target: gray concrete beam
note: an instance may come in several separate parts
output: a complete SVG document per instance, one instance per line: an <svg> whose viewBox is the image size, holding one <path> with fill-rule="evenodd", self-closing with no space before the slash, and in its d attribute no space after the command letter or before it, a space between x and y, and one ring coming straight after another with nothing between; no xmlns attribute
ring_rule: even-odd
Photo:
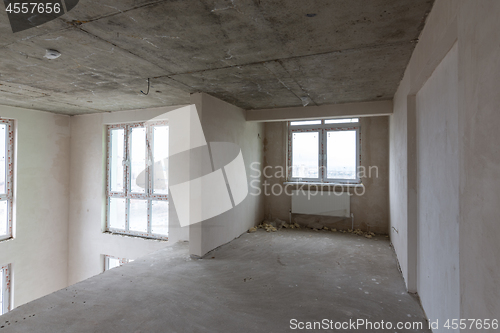
<svg viewBox="0 0 500 333"><path fill-rule="evenodd" d="M316 106L299 107L251 110L246 110L246 120L258 122L283 121L296 120L319 119L346 117L381 116L391 115L393 111L393 105L391 100L356 103L336 104Z"/></svg>

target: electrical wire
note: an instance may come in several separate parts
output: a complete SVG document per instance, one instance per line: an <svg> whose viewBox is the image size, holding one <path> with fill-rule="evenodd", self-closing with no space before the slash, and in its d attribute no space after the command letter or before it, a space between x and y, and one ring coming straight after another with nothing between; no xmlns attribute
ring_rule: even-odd
<svg viewBox="0 0 500 333"><path fill-rule="evenodd" d="M147 82L148 80L148 86L147 93L144 93L141 89L141 93L145 95L148 95L150 90L150 78L148 78Z"/></svg>

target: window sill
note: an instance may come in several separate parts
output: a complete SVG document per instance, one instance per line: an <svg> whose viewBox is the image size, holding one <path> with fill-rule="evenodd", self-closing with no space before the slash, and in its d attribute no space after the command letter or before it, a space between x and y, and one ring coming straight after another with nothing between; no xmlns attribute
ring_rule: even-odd
<svg viewBox="0 0 500 333"><path fill-rule="evenodd" d="M0 239L0 243L2 243L14 240L14 237L11 236L11 237L3 239Z"/></svg>
<svg viewBox="0 0 500 333"><path fill-rule="evenodd" d="M360 184L346 183L338 183L312 182L303 182L305 181L300 182L294 181L296 182L290 181L286 181L288 182L283 182L283 185L301 185L322 186L339 186L353 188L363 188L365 184L359 183Z"/></svg>
<svg viewBox="0 0 500 333"><path fill-rule="evenodd" d="M131 238L137 238L147 240L161 241L164 242L168 241L168 237L156 237L140 235L135 234L131 233L125 233L109 231L104 231L103 234L105 234L119 236Z"/></svg>

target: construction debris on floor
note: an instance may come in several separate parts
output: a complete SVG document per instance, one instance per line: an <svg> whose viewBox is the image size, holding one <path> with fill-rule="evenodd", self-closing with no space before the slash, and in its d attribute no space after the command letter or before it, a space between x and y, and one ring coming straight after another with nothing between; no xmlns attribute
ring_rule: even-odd
<svg viewBox="0 0 500 333"><path fill-rule="evenodd" d="M266 232L275 232L282 229L301 229L301 225L296 222L292 223L288 223L277 218L273 221L263 221L262 223L255 227L250 228L247 232L251 233L255 232L259 229L265 229ZM317 231L324 231L346 233L351 233L359 236L363 236L367 238L371 238L377 234L369 231L363 231L360 229L356 229L338 230L335 228L331 228L322 225L318 223L311 223L303 227Z"/></svg>

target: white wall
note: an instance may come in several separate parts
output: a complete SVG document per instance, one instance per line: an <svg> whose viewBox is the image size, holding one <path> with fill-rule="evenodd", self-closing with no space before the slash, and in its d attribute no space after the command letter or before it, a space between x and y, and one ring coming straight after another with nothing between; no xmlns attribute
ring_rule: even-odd
<svg viewBox="0 0 500 333"><path fill-rule="evenodd" d="M173 107L69 117L43 112L1 106L0 116L16 120L17 149L16 168L17 187L15 193L16 215L15 222L15 239L0 242L0 264L12 263L15 307L102 272L103 268L101 255L105 254L128 259L134 259L189 238L189 228L180 228L174 206L170 210L170 233L168 242L108 234L103 232L105 225L105 134L105 124L141 121L146 121L178 107ZM203 126L207 141L225 141L237 143L242 149L248 173L250 162L262 160L262 124L247 124L242 110L206 95L193 96L203 101L204 105L200 112L204 112ZM198 254L204 253L235 238L263 218L262 198L251 196L232 210L203 223L203 233L192 243L199 249Z"/></svg>
<svg viewBox="0 0 500 333"><path fill-rule="evenodd" d="M263 162L263 147L264 131L263 124L246 122L244 110L206 94L193 94L191 102L195 104L200 115L203 129L207 142L231 142L240 146L243 155L249 182L251 173L250 166L251 162ZM211 250L236 238L263 219L263 196L251 195L257 191L249 187L250 193L243 202L227 212L197 224L190 226L190 254L198 256L202 256Z"/></svg>
<svg viewBox="0 0 500 333"><path fill-rule="evenodd" d="M394 114L390 117L389 126L389 202L390 229L391 241L396 252L403 277L408 286L408 233L407 227L408 223L408 182L407 145L408 141L407 134L407 102L406 95L409 89L409 75L406 74L401 82L398 90L394 98Z"/></svg>
<svg viewBox="0 0 500 333"><path fill-rule="evenodd" d="M4 106L0 106L0 117L15 119L16 142L15 175L15 198L14 239L0 242L0 265L12 263L14 304L16 307L67 286L68 242L67 238L68 232L67 223L69 211L69 159L70 117L43 112Z"/></svg>
<svg viewBox="0 0 500 333"><path fill-rule="evenodd" d="M74 116L71 120L71 184L69 226L69 284L75 283L102 272L103 268L101 258L102 254L129 259L135 259L165 247L178 241L188 239L188 228L180 228L173 205L170 205L169 220L169 241L161 241L116 235L103 232L105 225L105 162L106 158L105 135L105 124L146 121L172 110L178 107L164 107L152 109Z"/></svg>
<svg viewBox="0 0 500 333"><path fill-rule="evenodd" d="M500 312L500 290L498 286L500 279L500 224L497 219L500 214L500 147L499 118L500 97L498 93L500 64L500 31L499 26L500 2L495 0L436 0L394 99L394 113L391 117L390 154L391 163L390 172L391 237L409 290L418 292L428 318L436 318L451 315L456 316L458 299L460 318L496 318ZM430 167L427 163L438 167L453 165L451 178L433 182L424 169ZM438 196L443 206L433 205L428 198L417 197L417 188ZM458 127L456 133L438 133L442 126L436 126L435 121ZM458 146L458 159L443 154ZM433 231L445 232L441 240L435 236L425 235ZM458 236L452 220L458 215ZM421 249L433 243L434 253ZM425 281L425 274L438 280L430 283ZM433 136L439 139L431 142L421 136ZM446 313L443 309L454 302L455 306ZM456 184L459 188L458 206L456 204ZM436 251L444 251L448 255L436 256ZM440 112L439 119L429 111ZM457 95L456 106L450 101ZM444 267L439 267L445 260L450 260ZM457 283L460 289L459 298L456 291ZM453 61L458 61L453 73ZM449 53L456 43L457 50ZM441 217L432 219L437 213ZM457 266L457 248L459 261Z"/></svg>
<svg viewBox="0 0 500 333"><path fill-rule="evenodd" d="M418 210L417 214L418 232L417 288L423 305L431 321L438 320L443 323L449 318L460 318L459 267L459 173L458 134L458 78L457 73L458 57L456 44L449 52L416 96L417 144L417 167L418 177L417 190ZM439 331L449 330L441 327Z"/></svg>
<svg viewBox="0 0 500 333"><path fill-rule="evenodd" d="M461 83L459 87L459 126L462 137L461 148L462 163L460 168L460 258L461 318L499 318L500 310L500 196L500 96L499 92L500 82L500 1L492 0L462 1L458 15L460 19L459 32L459 79Z"/></svg>

